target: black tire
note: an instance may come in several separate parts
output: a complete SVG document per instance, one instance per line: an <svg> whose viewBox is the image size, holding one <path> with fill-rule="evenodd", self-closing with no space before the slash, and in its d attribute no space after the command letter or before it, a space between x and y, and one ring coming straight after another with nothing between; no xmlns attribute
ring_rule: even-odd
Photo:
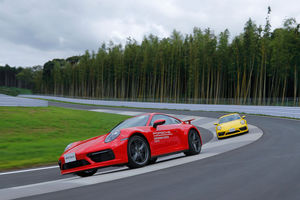
<svg viewBox="0 0 300 200"><path fill-rule="evenodd" d="M81 177L86 177L94 175L97 171L97 169L88 169L90 170L81 171L74 173L77 175Z"/></svg>
<svg viewBox="0 0 300 200"><path fill-rule="evenodd" d="M147 142L143 137L136 135L129 139L127 148L128 154L128 162L127 166L130 168L138 168L147 165L150 159L150 151L149 146Z"/></svg>
<svg viewBox="0 0 300 200"><path fill-rule="evenodd" d="M159 158L155 157L153 159L152 157L149 161L149 164L154 164L157 160Z"/></svg>
<svg viewBox="0 0 300 200"><path fill-rule="evenodd" d="M186 153L185 151L185 155L187 155L187 156L199 154L201 151L202 146L200 136L198 132L196 130L192 129L189 132L188 137L189 149Z"/></svg>

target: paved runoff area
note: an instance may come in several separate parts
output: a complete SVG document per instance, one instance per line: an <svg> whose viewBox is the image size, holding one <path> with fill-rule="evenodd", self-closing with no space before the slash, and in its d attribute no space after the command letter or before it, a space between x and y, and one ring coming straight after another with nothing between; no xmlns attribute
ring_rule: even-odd
<svg viewBox="0 0 300 200"><path fill-rule="evenodd" d="M20 97L39 98L69 102L95 105L114 106L120 106L141 108L145 108L168 109L186 110L197 111L218 111L233 112L253 114L258 114L276 116L296 118L300 118L300 107L275 106L257 106L235 105L223 105L201 104L187 104L165 103L159 103L141 102L119 101L92 100L86 99L79 99L60 97L49 96L39 95L19 95Z"/></svg>
<svg viewBox="0 0 300 200"><path fill-rule="evenodd" d="M217 118L212 118L196 116L180 115L173 115L183 120L192 119L190 118L196 119L192 123L199 127L209 130L213 137L212 139L203 145L201 153L198 155L185 157L183 153L165 157L159 158L156 164L151 165L136 169L129 169L126 167L118 167L111 170L99 172L93 176L84 178L74 176L55 180L19 186L0 189L0 199L3 200L34 196L35 195L44 194L54 192L96 184L120 179L138 175L172 167L177 166L206 158L230 151L251 143L259 139L263 134L262 130L255 126L248 124L250 133L222 140L218 140L216 136L214 123L217 122ZM123 111L104 109L94 109L89 111L111 113L134 116L144 112ZM23 171L10 172L0 173L0 176L17 173L26 173L31 170L23 170ZM47 166L46 168L34 169L30 169L33 170L47 170Z"/></svg>
<svg viewBox="0 0 300 200"><path fill-rule="evenodd" d="M0 94L0 106L13 106L30 107L47 107L48 105L48 101L42 100L32 99L16 97L6 95L2 94Z"/></svg>

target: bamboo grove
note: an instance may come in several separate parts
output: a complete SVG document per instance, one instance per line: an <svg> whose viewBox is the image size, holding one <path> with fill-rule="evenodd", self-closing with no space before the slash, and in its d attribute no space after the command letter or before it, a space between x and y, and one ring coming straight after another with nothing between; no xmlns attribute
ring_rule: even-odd
<svg viewBox="0 0 300 200"><path fill-rule="evenodd" d="M91 98L133 100L168 102L204 103L222 103L230 98L230 103L239 104L267 104L276 102L283 105L288 99L295 105L299 105L300 84L299 80L300 70L300 25L292 18L284 20L283 26L272 31L268 16L264 26L258 26L250 18L245 24L243 33L230 39L230 32L226 30L217 35L209 29L194 28L192 33L184 36L179 32L174 30L170 37L160 39L153 35L146 36L140 43L133 39L129 38L124 46L111 43L102 45L97 52L86 51L82 56L75 56L65 59L55 59L46 63L42 66L27 68L17 74L17 78L29 83L36 93Z"/></svg>

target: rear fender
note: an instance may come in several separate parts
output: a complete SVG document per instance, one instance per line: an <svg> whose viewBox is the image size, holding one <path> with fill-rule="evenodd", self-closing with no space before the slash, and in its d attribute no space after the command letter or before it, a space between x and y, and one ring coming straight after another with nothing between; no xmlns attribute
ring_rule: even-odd
<svg viewBox="0 0 300 200"><path fill-rule="evenodd" d="M193 129L197 131L199 135L201 143L201 145L203 145L202 138L199 130L194 126L190 127L190 129L188 131L188 132Z"/></svg>

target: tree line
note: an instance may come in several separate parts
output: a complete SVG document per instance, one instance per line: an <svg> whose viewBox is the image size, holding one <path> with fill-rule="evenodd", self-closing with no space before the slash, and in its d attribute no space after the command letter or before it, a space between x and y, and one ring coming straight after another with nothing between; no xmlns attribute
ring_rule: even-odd
<svg viewBox="0 0 300 200"><path fill-rule="evenodd" d="M32 78L32 74L31 69L25 69L21 67L15 68L17 67L12 67L8 65L4 65L6 66L0 66L0 86L15 87L22 88L26 88L33 89ZM29 75L28 73L27 76L30 80L24 80L24 78L22 77L27 71L29 71Z"/></svg>
<svg viewBox="0 0 300 200"><path fill-rule="evenodd" d="M97 52L86 51L83 55L70 57L66 59L54 59L47 62L42 66L36 66L19 70L10 67L15 75L15 80L22 81L22 87L31 88L35 93L89 98L134 100L168 102L205 103L222 103L230 98L230 103L239 104L268 104L276 102L283 105L288 98L295 105L299 105L300 84L299 80L300 70L300 26L293 17L285 20L283 26L272 31L269 19L270 8L264 26L259 26L250 19L245 23L244 31L231 40L228 29L217 35L209 28L203 30L199 28L194 28L191 34L183 35L175 29L169 37L161 39L154 35L145 36L140 43L129 37L125 45L111 43L107 44L103 43ZM13 76L3 72L9 68L0 66L1 85L7 84L6 80Z"/></svg>

